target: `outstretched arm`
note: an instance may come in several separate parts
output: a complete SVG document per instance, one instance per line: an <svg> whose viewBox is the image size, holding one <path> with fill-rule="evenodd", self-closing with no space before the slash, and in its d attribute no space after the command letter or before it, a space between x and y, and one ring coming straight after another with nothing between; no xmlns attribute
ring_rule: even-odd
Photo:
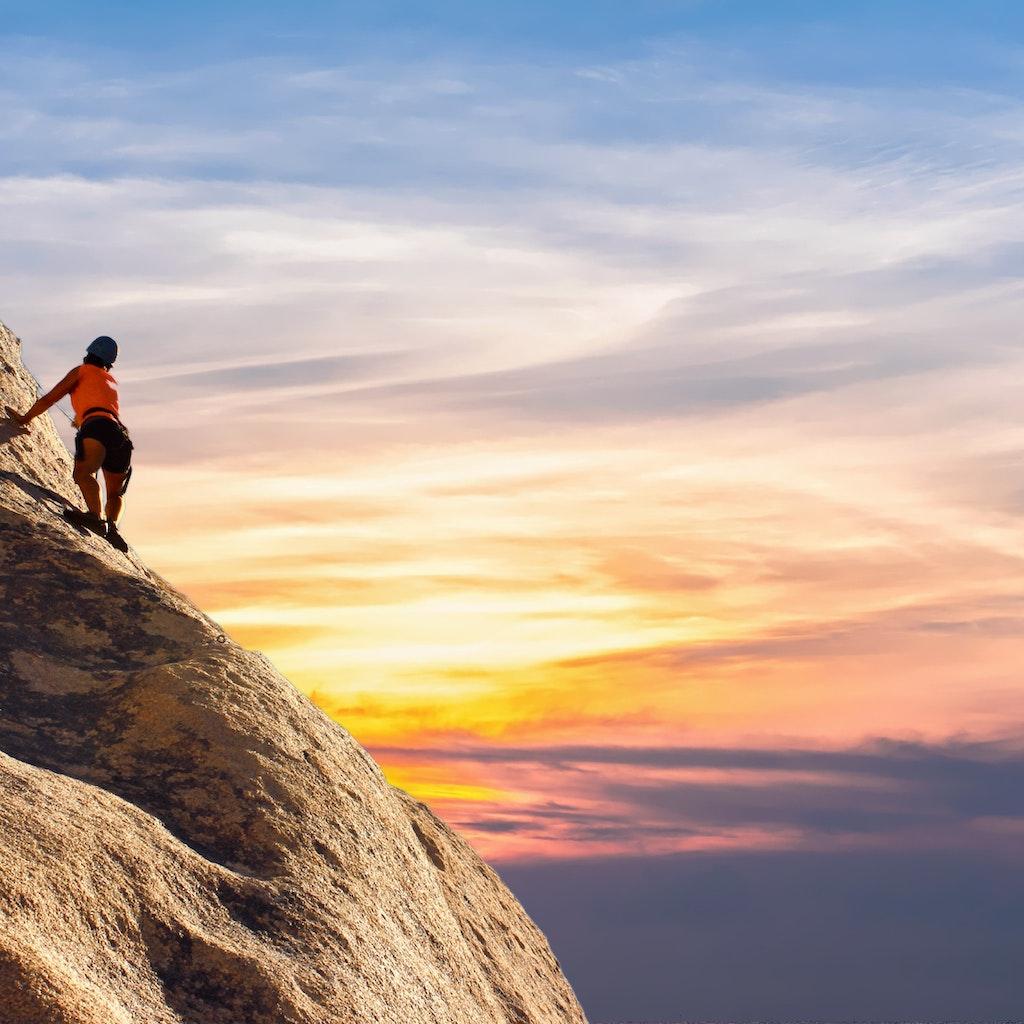
<svg viewBox="0 0 1024 1024"><path fill-rule="evenodd" d="M31 420L46 411L73 390L78 381L80 367L76 366L53 388L46 394L37 400L26 413L16 416L12 410L8 410L14 420L22 426L26 426Z"/></svg>

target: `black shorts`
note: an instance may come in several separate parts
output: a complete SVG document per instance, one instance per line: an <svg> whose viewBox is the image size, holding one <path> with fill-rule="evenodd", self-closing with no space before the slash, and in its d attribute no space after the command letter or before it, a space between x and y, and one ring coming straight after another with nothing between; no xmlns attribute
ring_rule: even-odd
<svg viewBox="0 0 1024 1024"><path fill-rule="evenodd" d="M101 468L113 473L126 473L130 470L133 445L125 430L120 424L105 416L94 416L85 422L76 435L75 444L75 461L84 461L83 440L91 438L102 444L106 450Z"/></svg>

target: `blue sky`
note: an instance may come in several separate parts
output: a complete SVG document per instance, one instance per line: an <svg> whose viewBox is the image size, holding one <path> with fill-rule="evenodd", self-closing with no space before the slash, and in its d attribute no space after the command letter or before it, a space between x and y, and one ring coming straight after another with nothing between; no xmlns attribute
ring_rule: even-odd
<svg viewBox="0 0 1024 1024"><path fill-rule="evenodd" d="M260 56L293 57L330 61L381 53L406 57L425 51L448 57L463 55L524 56L557 63L568 59L622 59L642 55L652 42L675 38L697 39L719 50L720 59L783 79L851 84L953 82L969 87L984 83L1012 83L1015 69L1006 48L1024 33L1024 15L1014 3L888 2L881 0L823 5L815 2L721 2L694 0L621 2L488 4L465 1L458 3L226 3L165 5L49 3L42 5L2 4L6 35L60 43L73 52L95 52L122 66L178 67L202 60Z"/></svg>
<svg viewBox="0 0 1024 1024"><path fill-rule="evenodd" d="M1021 777L1021 381L1024 8L1012 3L694 3L0 4L0 317L21 335L33 370L55 380L96 333L122 339L125 404L142 459L126 527L148 560L276 662L386 758L439 772L436 782L537 787L513 807L456 802L443 810L494 858L551 937L593 1019L1010 1017L1020 1010L1024 969L1010 939L1024 892L1007 867L1024 835ZM479 666L453 661L481 638L491 641ZM451 709L464 714L457 733L434 719ZM389 663L390 644L425 660Z"/></svg>

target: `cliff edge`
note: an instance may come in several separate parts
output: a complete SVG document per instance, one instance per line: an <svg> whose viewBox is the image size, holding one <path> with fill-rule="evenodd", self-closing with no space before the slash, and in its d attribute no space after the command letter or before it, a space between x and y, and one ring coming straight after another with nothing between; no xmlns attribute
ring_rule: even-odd
<svg viewBox="0 0 1024 1024"><path fill-rule="evenodd" d="M583 1024L583 1014L544 937L491 869L426 807L388 784L368 754L255 653L243 650L133 555L122 555L98 537L80 535L59 516L64 505L81 503L70 477L70 459L48 417L41 417L27 437L0 426L0 1016L8 1024ZM0 323L0 402L25 410L36 395L16 338Z"/></svg>

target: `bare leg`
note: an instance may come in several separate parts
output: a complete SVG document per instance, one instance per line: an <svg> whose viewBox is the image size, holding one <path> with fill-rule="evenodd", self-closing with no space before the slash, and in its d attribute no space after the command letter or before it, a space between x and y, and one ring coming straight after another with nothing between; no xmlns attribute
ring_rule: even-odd
<svg viewBox="0 0 1024 1024"><path fill-rule="evenodd" d="M117 524L123 509L123 500L122 493L126 474L103 470L106 499L105 509L107 522L113 524Z"/></svg>
<svg viewBox="0 0 1024 1024"><path fill-rule="evenodd" d="M81 490L89 512L97 518L101 518L101 500L100 487L96 477L106 453L105 446L93 438L87 438L82 441L84 459L75 461L74 480Z"/></svg>

